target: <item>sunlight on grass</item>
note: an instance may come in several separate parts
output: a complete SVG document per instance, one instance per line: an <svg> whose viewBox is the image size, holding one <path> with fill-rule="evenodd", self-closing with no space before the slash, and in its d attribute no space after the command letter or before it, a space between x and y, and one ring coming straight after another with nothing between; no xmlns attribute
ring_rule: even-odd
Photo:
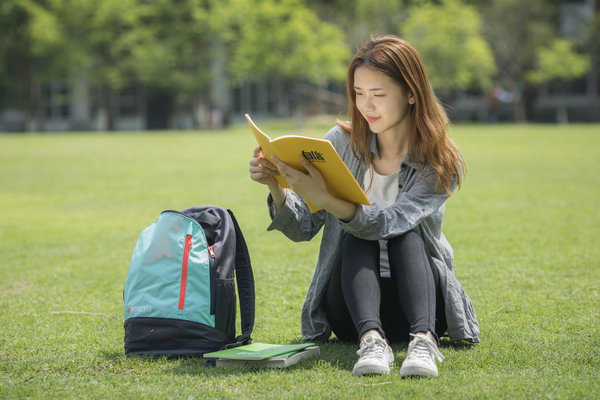
<svg viewBox="0 0 600 400"><path fill-rule="evenodd" d="M251 253L257 288L257 317L254 337L256 341L286 343L300 340L300 310L315 266L319 239L295 245L276 232L267 232L266 189L248 179L248 161L256 144L247 126L238 125L224 131L90 134L0 135L0 385L0 398L52 398L76 396L84 398L190 398L358 398L563 398L600 396L596 374L600 359L599 319L600 299L600 211L600 130L598 125L495 125L455 125L451 131L469 166L463 187L448 201L444 231L455 249L456 274L472 299L481 325L482 343L475 346L442 346L446 358L437 380L400 380L398 367L387 377L356 378L351 375L356 345L333 342L321 346L321 356L284 371L206 370L200 360L132 359L123 357L122 292L131 253L140 232L164 210L211 204L232 208L242 228ZM273 137L292 133L321 137L336 119L311 121L300 131L289 121L259 121L259 125ZM404 346L393 346L398 362L406 355Z"/></svg>

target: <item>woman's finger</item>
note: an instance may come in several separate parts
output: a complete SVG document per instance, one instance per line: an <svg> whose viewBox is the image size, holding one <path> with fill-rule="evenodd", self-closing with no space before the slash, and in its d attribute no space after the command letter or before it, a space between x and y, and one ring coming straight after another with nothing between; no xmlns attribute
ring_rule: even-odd
<svg viewBox="0 0 600 400"><path fill-rule="evenodd" d="M260 147L256 147L253 154L253 158L250 160L249 164L252 166L261 166L272 171L276 173L274 174L278 174L278 170L277 167L263 156Z"/></svg>
<svg viewBox="0 0 600 400"><path fill-rule="evenodd" d="M309 161L303 156L301 156L300 159L300 161L302 164L306 169L309 174L309 175L314 176L315 173L318 173L318 169Z"/></svg>
<svg viewBox="0 0 600 400"><path fill-rule="evenodd" d="M284 179L288 180L288 177L294 176L294 174L298 172L298 171L286 164L282 161L276 157L274 155L273 159L279 172L283 175Z"/></svg>

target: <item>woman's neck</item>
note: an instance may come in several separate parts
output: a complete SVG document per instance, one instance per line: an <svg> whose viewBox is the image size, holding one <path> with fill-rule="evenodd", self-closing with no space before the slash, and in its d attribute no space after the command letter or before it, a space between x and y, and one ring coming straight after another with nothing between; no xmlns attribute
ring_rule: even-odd
<svg viewBox="0 0 600 400"><path fill-rule="evenodd" d="M408 153L408 141L406 137L402 137L395 135L377 135L377 143L379 158L375 157L373 160L373 166L376 172L382 175L389 175L399 170L402 162Z"/></svg>

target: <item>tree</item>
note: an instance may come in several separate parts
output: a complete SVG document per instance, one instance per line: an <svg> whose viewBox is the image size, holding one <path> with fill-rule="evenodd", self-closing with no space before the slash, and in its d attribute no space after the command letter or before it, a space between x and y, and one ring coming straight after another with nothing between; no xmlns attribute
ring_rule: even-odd
<svg viewBox="0 0 600 400"><path fill-rule="evenodd" d="M497 73L494 78L495 83L504 87L512 92L515 121L523 121L527 119L525 98L526 94L526 72L534 68L536 61L536 50L556 36L557 4L560 0L480 0L479 7L483 20L482 31L494 54Z"/></svg>
<svg viewBox="0 0 600 400"><path fill-rule="evenodd" d="M352 18L348 25L348 41L355 47L359 47L369 39L372 34L378 36L398 33L398 21L403 21L406 17L406 0L382 0L375 2L371 0L356 0L353 9Z"/></svg>
<svg viewBox="0 0 600 400"><path fill-rule="evenodd" d="M300 112L297 94L316 91L330 95L323 88L329 82L342 82L345 78L347 63L350 55L342 30L333 24L321 21L314 12L307 8L301 0L223 0L212 3L212 22L221 30L214 29L217 41L223 44L223 57L232 85L238 85L244 82L269 82L276 87L279 94L278 108L280 113ZM312 87L306 88L308 82Z"/></svg>
<svg viewBox="0 0 600 400"><path fill-rule="evenodd" d="M220 19L217 23L221 30L218 37L228 46L229 59L228 66L234 80L252 80L274 74L286 78L302 78L314 83L321 83L328 80L344 80L349 51L344 42L344 33L334 25L321 21L314 12L307 8L298 0L227 0L215 2L215 13Z"/></svg>
<svg viewBox="0 0 600 400"><path fill-rule="evenodd" d="M547 82L558 81L561 87L562 95L557 108L557 122L562 123L568 123L568 116L565 98L566 92L564 86L566 82L582 77L587 73L591 65L590 57L576 52L573 45L570 41L563 39L554 39L549 46L539 48L536 54L537 64L537 68L527 73L528 80L537 84Z"/></svg>
<svg viewBox="0 0 600 400"><path fill-rule="evenodd" d="M491 77L495 70L491 49L481 35L479 14L474 7L465 4L459 0L442 0L439 5L428 1L410 8L408 17L401 28L404 38L412 44L420 54L426 66L429 78L435 90L441 93L448 94L457 89L484 88L489 86Z"/></svg>
<svg viewBox="0 0 600 400"><path fill-rule="evenodd" d="M228 89L227 84L214 85L228 77L233 81L254 80L273 75L295 80L301 79L318 84L332 80L343 80L348 53L342 31L332 24L324 23L299 0L157 0L151 1L136 0L21 0L29 19L27 29L33 55L44 62L37 79L64 77L70 79L83 76L98 93L101 115L107 115L106 129L114 129L113 91L138 83L176 93L182 103L223 103L222 96Z"/></svg>
<svg viewBox="0 0 600 400"><path fill-rule="evenodd" d="M209 90L211 82L215 80L213 64L214 54L214 33L212 29L220 29L211 22L211 11L205 0L155 0L148 2L137 0L138 11L134 29L126 32L123 42L124 47L129 49L131 56L124 59L123 63L128 64L127 69L133 72L135 79L156 91L174 94L175 107L187 110L194 118L196 127L200 124L196 117L200 108L207 108L215 99Z"/></svg>
<svg viewBox="0 0 600 400"><path fill-rule="evenodd" d="M0 111L6 108L13 108L30 111L32 106L30 85L32 78L32 63L31 44L25 28L28 23L28 16L26 12L17 0L4 0L0 5L0 42L0 89Z"/></svg>
<svg viewBox="0 0 600 400"><path fill-rule="evenodd" d="M89 80L99 95L100 114L106 116L106 129L114 130L114 107L112 103L113 92L135 83L143 83L154 87L165 88L190 96L206 86L209 81L208 43L209 35L207 11L200 0L157 0L150 2L138 0L55 0L44 2L40 0L25 0L21 2L30 15L29 33L32 43L32 51L39 59L44 60L44 68L40 70L40 78L73 78L82 76Z"/></svg>
<svg viewBox="0 0 600 400"><path fill-rule="evenodd" d="M585 30L585 34L584 47L588 52L590 56L592 64L591 68L592 68L594 72L600 76L600 40L597 39L600 37L600 14L598 14L593 18L591 19L588 25Z"/></svg>
<svg viewBox="0 0 600 400"><path fill-rule="evenodd" d="M98 2L91 0L54 0L50 1L24 0L22 3L31 18L28 28L32 44L32 53L43 62L43 67L36 70L37 80L64 78L69 79L83 77L90 80L93 86L98 89L100 107L106 117L106 128L114 129L114 120L112 98L113 89L123 87L134 73L129 68L132 63L126 61L133 53L126 33L134 30L136 26L137 10L135 0L109 0Z"/></svg>

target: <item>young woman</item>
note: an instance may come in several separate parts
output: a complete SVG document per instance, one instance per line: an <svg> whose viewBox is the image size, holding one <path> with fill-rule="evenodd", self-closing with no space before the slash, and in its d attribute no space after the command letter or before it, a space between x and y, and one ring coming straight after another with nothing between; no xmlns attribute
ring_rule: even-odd
<svg viewBox="0 0 600 400"><path fill-rule="evenodd" d="M479 328L471 302L453 274L453 250L441 231L446 200L460 183L464 165L458 150L447 134L448 120L429 84L422 61L413 47L401 39L387 36L369 41L352 58L347 77L350 123L340 122L325 136L334 146L371 201L373 206L353 204L330 195L320 174L306 159L301 160L308 173L296 170L278 160L273 164L263 158L260 148L256 148L250 163L251 180L267 185L270 192L268 202L272 222L268 230L278 229L294 241L309 240L324 226L318 262L302 311L302 332L307 341L327 341L332 331L341 340L359 340L358 360L352 370L356 375L389 373L394 357L388 342L409 341L408 352L400 370L401 376L438 376L436 361L444 358L438 349L439 337L444 334L452 341L465 340L479 343ZM282 173L294 192L282 189L273 177ZM311 214L304 200L319 206L323 209Z"/></svg>

